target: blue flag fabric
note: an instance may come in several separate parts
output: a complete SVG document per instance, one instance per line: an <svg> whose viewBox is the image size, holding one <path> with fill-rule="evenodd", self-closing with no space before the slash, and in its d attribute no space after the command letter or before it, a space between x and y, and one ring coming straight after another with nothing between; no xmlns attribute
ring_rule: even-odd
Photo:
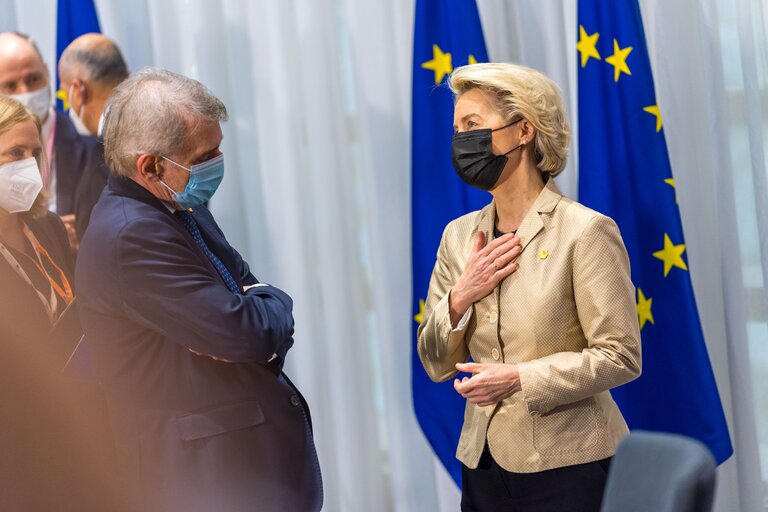
<svg viewBox="0 0 768 512"><path fill-rule="evenodd" d="M671 168L644 35L641 14L636 0L578 0L579 39L578 44L579 201L613 218L619 226L630 257L643 347L643 373L640 378L612 392L630 428L677 433L695 438L708 445L719 464L733 453L727 426L707 352L697 310L687 263L686 249Z"/></svg>
<svg viewBox="0 0 768 512"><path fill-rule="evenodd" d="M453 68L471 63L488 61L480 20L475 0L416 0L413 67L412 123L412 252L414 321L413 325L412 386L415 411L420 425L435 452L457 484L461 486L461 465L455 456L462 424L465 401L454 389L451 382L434 384L426 374L419 359L415 344L416 333L443 229L450 221L464 214L481 208L491 201L490 195L467 186L458 177L451 164L451 144L453 133L453 97L445 81Z"/></svg>
<svg viewBox="0 0 768 512"><path fill-rule="evenodd" d="M101 32L97 14L93 0L58 0L57 9L57 32L56 63L60 59L62 52L72 41L81 35L94 32ZM56 96L58 108L62 111L69 107L66 100L67 91L59 91L60 83L57 70L57 92Z"/></svg>

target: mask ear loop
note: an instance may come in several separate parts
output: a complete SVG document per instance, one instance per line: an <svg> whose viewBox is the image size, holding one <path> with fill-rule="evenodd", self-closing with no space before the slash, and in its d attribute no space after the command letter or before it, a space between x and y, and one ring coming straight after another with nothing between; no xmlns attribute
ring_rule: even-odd
<svg viewBox="0 0 768 512"><path fill-rule="evenodd" d="M88 92L87 88L86 88L84 83L81 82L80 86L81 94L81 105L80 109L78 113L78 117L82 120L82 118Z"/></svg>
<svg viewBox="0 0 768 512"><path fill-rule="evenodd" d="M173 189L167 184L164 182L162 178L158 176L158 181L173 194L178 193L178 192ZM188 171L189 173L189 169L188 169L174 161L168 158L161 155L160 156L161 158L168 161L177 166Z"/></svg>
<svg viewBox="0 0 768 512"><path fill-rule="evenodd" d="M83 83L81 82L78 87L81 91L81 105L79 109L76 113L78 118L82 119L82 115L85 104L85 98L87 94L87 89ZM73 108L72 101L71 102L73 95L71 94L74 90L75 86L74 81L70 86L69 90L67 93L67 99L70 109Z"/></svg>
<svg viewBox="0 0 768 512"><path fill-rule="evenodd" d="M516 150L520 148L526 144L525 142L520 142L522 143L513 148L507 152L502 155L505 156Z"/></svg>
<svg viewBox="0 0 768 512"><path fill-rule="evenodd" d="M181 168L187 171L187 172L191 172L190 168L188 168L168 158L161 155L160 155L163 159L168 161Z"/></svg>
<svg viewBox="0 0 768 512"><path fill-rule="evenodd" d="M158 181L166 188L171 192L175 194L176 193L178 193L174 190L161 179L158 178Z"/></svg>
<svg viewBox="0 0 768 512"><path fill-rule="evenodd" d="M523 117L522 117L518 119L514 121L513 121L506 125L495 129L492 129L491 132L493 132L501 130L518 123L524 119Z"/></svg>
<svg viewBox="0 0 768 512"><path fill-rule="evenodd" d="M491 132L493 132L504 129L508 127L518 123L524 119L523 117L511 122L508 124L504 126L491 130ZM513 148L507 152L502 155L505 156L525 145L527 143L524 139L519 145Z"/></svg>

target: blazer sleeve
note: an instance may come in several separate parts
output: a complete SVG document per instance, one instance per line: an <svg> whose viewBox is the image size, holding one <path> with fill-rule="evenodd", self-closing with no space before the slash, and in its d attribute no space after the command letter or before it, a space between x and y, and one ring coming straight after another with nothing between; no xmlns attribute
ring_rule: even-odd
<svg viewBox="0 0 768 512"><path fill-rule="evenodd" d="M531 414L544 414L559 406L581 400L631 381L641 374L641 352L639 324L636 314L635 290L631 281L629 260L617 226L611 218L599 215L593 218L576 244L573 257L573 285L577 312L588 346L580 352L561 352L518 365L523 397Z"/></svg>
<svg viewBox="0 0 768 512"><path fill-rule="evenodd" d="M247 286L259 283L258 279L251 273L250 268L248 264L242 257L239 252L230 246L235 263L237 267L237 271L244 286Z"/></svg>
<svg viewBox="0 0 768 512"><path fill-rule="evenodd" d="M461 329L453 329L450 318L449 303L450 291L461 272L451 261L446 242L449 226L443 233L431 279L423 313L422 321L417 332L417 347L419 356L426 372L433 381L438 382L446 381L458 373L454 364L467 362L469 355L465 340L467 321Z"/></svg>
<svg viewBox="0 0 768 512"><path fill-rule="evenodd" d="M247 264L244 260L242 260L244 265L241 268L241 282L246 286L254 285L259 283L258 279L251 273L249 268Z"/></svg>
<svg viewBox="0 0 768 512"><path fill-rule="evenodd" d="M137 219L126 225L121 232L117 242L118 276L125 311L133 320L196 352L229 362L248 362L267 363L275 353L283 359L293 343L292 299L286 294L274 286L263 286L251 289L244 295L231 293L219 278L200 262L199 258L180 233L155 219Z"/></svg>

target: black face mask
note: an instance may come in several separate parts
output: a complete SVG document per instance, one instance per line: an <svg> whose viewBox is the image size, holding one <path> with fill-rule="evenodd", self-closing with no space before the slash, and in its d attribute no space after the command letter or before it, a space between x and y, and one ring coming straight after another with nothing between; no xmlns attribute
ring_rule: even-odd
<svg viewBox="0 0 768 512"><path fill-rule="evenodd" d="M469 185L487 191L492 189L496 184L508 160L507 155L524 145L519 145L502 155L496 155L492 153L492 133L506 128L520 122L521 118L502 127L495 129L479 129L454 134L452 142L452 163L460 178Z"/></svg>

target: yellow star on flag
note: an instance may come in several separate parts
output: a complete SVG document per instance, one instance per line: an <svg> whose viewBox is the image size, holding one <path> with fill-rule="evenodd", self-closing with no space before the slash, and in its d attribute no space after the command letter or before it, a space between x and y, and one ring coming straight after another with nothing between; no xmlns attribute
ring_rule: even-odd
<svg viewBox="0 0 768 512"><path fill-rule="evenodd" d="M63 107L65 111L69 110L69 105L67 92L63 90L58 90L56 93L56 98L62 101Z"/></svg>
<svg viewBox="0 0 768 512"><path fill-rule="evenodd" d="M425 302L422 298L419 301L419 311L420 312L415 315L414 314L414 319L417 323L421 324L423 317L424 310L425 306Z"/></svg>
<svg viewBox="0 0 768 512"><path fill-rule="evenodd" d="M470 65L478 63L474 55L470 54L468 58L468 62Z"/></svg>
<svg viewBox="0 0 768 512"><path fill-rule="evenodd" d="M660 132L662 128L662 119L658 105L654 105L643 108L643 110L648 113L654 115L656 118L656 132Z"/></svg>
<svg viewBox="0 0 768 512"><path fill-rule="evenodd" d="M641 331L644 326L647 321L654 325L654 321L651 308L652 306L652 298L646 298L641 289L638 287L637 293L638 297L637 302L637 312Z"/></svg>
<svg viewBox="0 0 768 512"><path fill-rule="evenodd" d="M686 248L685 244L674 245L666 232L664 238L664 248L661 250L653 253L653 256L663 261L664 263L664 275L666 278L673 266L684 270L688 270L685 262L682 257L682 255Z"/></svg>
<svg viewBox="0 0 768 512"><path fill-rule="evenodd" d="M620 48L617 41L614 38L614 54L604 60L614 66L614 79L617 83L622 72L631 75L630 69L627 65L626 60L629 54L633 49L633 47Z"/></svg>
<svg viewBox="0 0 768 512"><path fill-rule="evenodd" d="M678 199L676 191L675 181L674 178L667 178L669 179L665 179L664 182L672 187L675 191L676 204L678 204Z"/></svg>
<svg viewBox="0 0 768 512"><path fill-rule="evenodd" d="M598 60L602 60L596 47L596 44L599 37L599 33L595 33L589 36L582 25L580 25L579 30L580 36L576 46L578 51L580 52L581 60L581 68L585 67L590 57Z"/></svg>
<svg viewBox="0 0 768 512"><path fill-rule="evenodd" d="M435 74L435 84L440 84L446 74L450 74L453 70L451 53L443 53L439 46L433 43L433 59L429 61L422 63L421 67L427 69L432 70Z"/></svg>

